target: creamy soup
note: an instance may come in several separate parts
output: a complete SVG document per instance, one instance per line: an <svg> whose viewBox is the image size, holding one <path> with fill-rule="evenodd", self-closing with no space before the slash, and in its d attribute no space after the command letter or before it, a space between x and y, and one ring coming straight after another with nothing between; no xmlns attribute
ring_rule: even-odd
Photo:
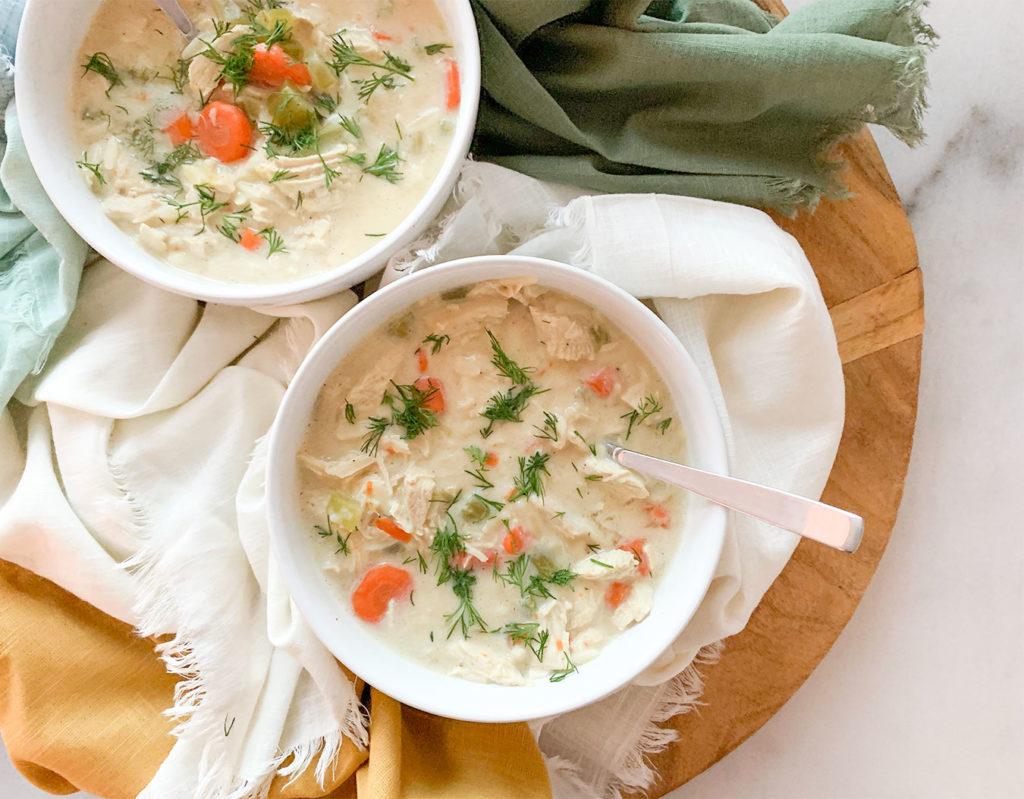
<svg viewBox="0 0 1024 799"><path fill-rule="evenodd" d="M458 70L441 12L430 0L348 0L341 2L242 0L235 2L184 0L183 5L199 28L198 37L188 43L151 0L105 0L90 24L79 55L80 71L73 78L72 105L75 138L82 152L78 167L109 218L154 254L181 268L225 281L268 283L298 279L353 259L395 228L422 198L445 160L460 100Z"/></svg>
<svg viewBox="0 0 1024 799"><path fill-rule="evenodd" d="M387 644L440 671L471 680L512 685L566 678L598 654L604 643L649 614L656 579L674 550L684 521L684 492L623 468L605 456L602 443L611 439L664 458L682 459L686 443L664 384L637 345L594 308L527 278L485 282L422 299L366 337L339 365L320 391L299 457L301 504L316 555L345 604Z"/></svg>

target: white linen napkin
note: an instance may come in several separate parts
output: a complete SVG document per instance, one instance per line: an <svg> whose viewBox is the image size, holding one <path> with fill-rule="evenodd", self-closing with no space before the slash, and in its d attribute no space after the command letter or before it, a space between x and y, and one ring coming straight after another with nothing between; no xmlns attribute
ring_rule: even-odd
<svg viewBox="0 0 1024 799"><path fill-rule="evenodd" d="M351 292L296 307L254 310L202 304L157 290L101 261L87 268L77 309L43 373L22 385L15 403L0 418L0 556L31 569L147 634L171 633L175 638L161 649L169 668L183 677L171 712L181 717L176 745L142 796L151 799L257 797L290 754L288 773L298 773L315 759L322 775L345 735L365 742L365 720L351 685L295 609L269 555L263 503L264 437L289 379L314 340L356 302ZM384 280L442 261L474 254L512 252L564 261L600 274L640 297L648 297L694 357L715 397L727 434L732 473L816 498L825 484L844 420L843 381L830 321L811 269L797 243L757 210L707 201L654 195L585 196L495 166L468 162L441 222L423 241L391 261ZM739 516L730 516L724 555L704 603L680 639L627 691L535 727L552 772L556 796L606 796L647 784L652 776L642 756L672 739L654 723L689 707L701 690L691 663L700 650L738 631L791 554L797 538Z"/></svg>

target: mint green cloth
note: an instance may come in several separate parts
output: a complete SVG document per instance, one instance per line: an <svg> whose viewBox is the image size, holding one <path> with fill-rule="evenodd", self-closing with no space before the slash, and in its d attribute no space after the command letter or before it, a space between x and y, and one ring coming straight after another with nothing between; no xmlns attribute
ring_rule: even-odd
<svg viewBox="0 0 1024 799"><path fill-rule="evenodd" d="M474 149L476 156L539 178L607 192L655 192L689 195L793 211L799 205L813 205L823 194L841 196L844 190L826 154L839 137L857 131L866 121L884 125L909 144L920 139L925 83L924 57L936 34L919 18L923 0L820 0L779 21L746 0L473 0L481 39L484 89Z"/></svg>
<svg viewBox="0 0 1024 799"><path fill-rule="evenodd" d="M2 127L0 134L0 295L0 408L5 406L16 388L28 374L41 369L59 333L63 330L74 306L81 274L88 248L57 212L39 182L29 161L18 124L13 94L13 70L7 53L12 51L22 3L8 0L0 8L0 108Z"/></svg>

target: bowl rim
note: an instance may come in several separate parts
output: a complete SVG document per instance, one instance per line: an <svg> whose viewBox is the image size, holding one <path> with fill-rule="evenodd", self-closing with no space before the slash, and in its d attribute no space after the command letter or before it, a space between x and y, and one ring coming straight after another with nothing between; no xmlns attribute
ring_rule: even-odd
<svg viewBox="0 0 1024 799"><path fill-rule="evenodd" d="M703 448L701 467L724 473L728 471L724 431L711 394L691 356L664 322L638 300L606 280L577 267L538 258L514 256L477 256L430 267L392 282L357 305L330 328L307 355L287 389L269 435L266 482L268 522L274 555L297 609L323 644L359 677L401 702L437 715L477 722L514 722L547 717L589 704L624 686L658 658L693 618L714 576L724 546L726 510L696 496L690 496L685 529L694 526L691 535L681 540L654 593L663 605L649 617L610 640L598 657L582 666L574 681L595 668L613 645L621 650L615 667L600 668L590 681L505 686L472 682L430 669L359 629L359 623L327 587L323 570L314 561L312 549L293 521L297 474L294 458L304 437L308 416L324 382L348 352L390 316L424 296L462 284L529 274L540 282L579 297L567 284L587 285L610 304L600 309L632 338L633 334L621 324L627 310L651 329L651 339L666 347L656 358L669 361L686 378L669 376L655 364L681 415L700 419L704 429L687 432L688 450L696 432ZM677 571L686 542L692 541L704 559L697 578L684 587L667 584L672 571ZM682 592L689 605L676 615L666 603ZM636 633L658 610L659 627L639 638ZM686 384L687 409L679 408L679 388ZM640 650L621 641L631 635L645 647ZM310 580L310 564L318 579ZM620 313L610 312L613 302ZM653 362L652 354L638 341ZM368 655L364 647L377 649Z"/></svg>
<svg viewBox="0 0 1024 799"><path fill-rule="evenodd" d="M53 0L27 0L17 38L18 67L14 74L20 126L28 155L39 181L59 213L86 243L108 260L142 280L163 289L195 299L232 305L271 306L303 302L327 296L363 281L382 268L388 260L423 233L442 208L454 188L471 145L480 100L481 70L479 40L470 0L443 0L438 2L457 52L461 92L460 105L452 138L442 166L419 201L399 225L358 256L304 278L278 283L229 282L200 275L176 266L148 252L134 238L112 222L92 229L89 223L100 221L83 217L80 204L67 190L72 179L81 183L81 178L48 152L53 104L49 94L35 90L34 76L47 74L41 59L43 50L32 45L53 26ZM69 97L71 69L60 85L67 91L57 104L63 107ZM89 27L85 24L75 36L80 44ZM62 117L70 127L69 110Z"/></svg>

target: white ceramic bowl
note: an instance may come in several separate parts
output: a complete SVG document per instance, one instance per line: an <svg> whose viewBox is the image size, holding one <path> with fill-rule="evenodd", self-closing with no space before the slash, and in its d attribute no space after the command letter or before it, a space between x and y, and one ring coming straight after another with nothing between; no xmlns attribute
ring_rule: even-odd
<svg viewBox="0 0 1024 799"><path fill-rule="evenodd" d="M547 682L515 687L476 683L444 675L407 658L379 641L336 595L317 563L297 502L299 477L296 459L315 400L323 384L346 354L379 324L426 295L488 279L531 275L544 285L566 292L601 310L644 350L666 384L687 435L690 464L725 474L727 465L723 432L711 398L692 359L673 334L649 309L617 287L584 271L541 259L486 255L430 268L391 284L365 300L327 332L305 360L288 389L272 429L267 480L269 522L274 549L291 595L314 631L340 661L365 680L399 701L435 714L472 721L505 722L544 717L576 708L598 699L631 680L665 650L689 621L706 592L718 561L724 537L725 511L692 495L678 550L660 576L650 616L612 640L595 660L580 666L579 673L557 684Z"/></svg>
<svg viewBox="0 0 1024 799"><path fill-rule="evenodd" d="M227 283L182 270L149 253L105 216L96 197L84 183L75 162L82 157L73 142L71 132L71 95L74 77L81 73L77 55L90 20L102 0L28 0L19 32L17 48L16 88L19 118L31 162L45 190L63 216L91 246L114 263L144 280L171 291L204 300L237 305L268 305L299 302L321 297L358 283L383 267L388 258L417 237L438 213L451 192L469 148L475 124L480 88L480 53L475 23L468 0L435 0L449 27L459 68L461 101L451 147L440 171L423 198L401 224L362 255L300 280L273 284Z"/></svg>

